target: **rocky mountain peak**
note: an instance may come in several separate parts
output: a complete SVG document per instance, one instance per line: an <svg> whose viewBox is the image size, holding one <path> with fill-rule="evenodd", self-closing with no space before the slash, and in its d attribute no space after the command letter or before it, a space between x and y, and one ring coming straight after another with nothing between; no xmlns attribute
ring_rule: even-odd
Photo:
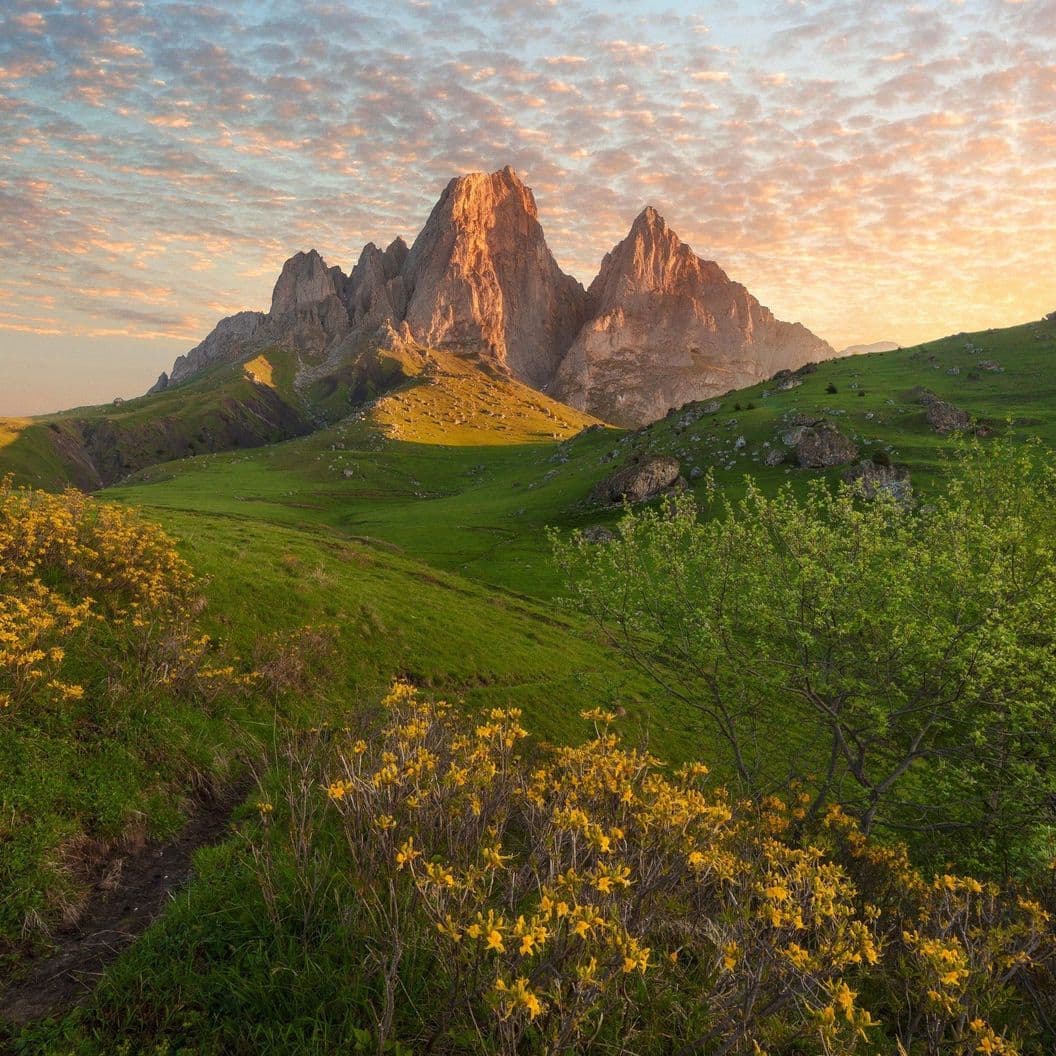
<svg viewBox="0 0 1056 1056"><path fill-rule="evenodd" d="M336 296L338 291L333 270L329 268L315 248L305 252L299 252L286 261L273 292L270 314L274 316L283 315L325 300L328 296Z"/></svg>
<svg viewBox="0 0 1056 1056"><path fill-rule="evenodd" d="M833 349L800 325L780 322L741 285L732 281L716 263L699 258L650 206L636 217L627 236L607 254L589 292L592 312L559 368L551 392L555 397L620 426L638 426L657 419L672 407L717 395L773 375L776 371L834 355Z"/></svg>
<svg viewBox="0 0 1056 1056"><path fill-rule="evenodd" d="M782 323L715 263L701 258L670 228L655 207L647 206L634 220L627 235L606 255L589 291L559 268L546 243L533 193L510 166L491 173L470 173L450 180L410 248L399 236L384 248L368 242L347 277L340 267L328 267L316 250L297 253L283 265L268 313L244 312L221 321L207 338L175 363L169 383L177 383L216 362L235 362L269 345L280 344L298 350L304 372L320 376L339 367L364 341L382 343L398 332L408 341L458 352L615 424L639 426L686 402L706 398L834 354L832 349L799 324Z"/></svg>
<svg viewBox="0 0 1056 1056"><path fill-rule="evenodd" d="M722 269L712 262L701 260L666 223L664 218L650 205L637 216L628 234L604 259L598 275L590 287L590 294L597 311L606 311L628 296L645 293L671 293L681 289L692 289L708 283L729 281Z"/></svg>
<svg viewBox="0 0 1056 1056"><path fill-rule="evenodd" d="M533 194L510 167L490 174L474 173L450 181L404 261L402 273L409 297L405 321L421 343L476 352L530 384L540 387L549 381L585 317L586 295L578 282L561 271L546 245Z"/></svg>
<svg viewBox="0 0 1056 1056"><path fill-rule="evenodd" d="M631 233L640 233L656 231L665 232L669 230L663 217L652 205L647 205L638 215L632 225Z"/></svg>

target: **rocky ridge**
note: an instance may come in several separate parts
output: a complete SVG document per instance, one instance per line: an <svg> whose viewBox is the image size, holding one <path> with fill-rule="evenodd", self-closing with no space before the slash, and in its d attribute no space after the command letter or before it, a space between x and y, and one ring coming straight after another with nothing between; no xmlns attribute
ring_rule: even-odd
<svg viewBox="0 0 1056 1056"><path fill-rule="evenodd" d="M179 359L150 391L159 392L218 363L236 362L275 344L297 351L302 377L314 380L358 355L366 343L382 346L396 334L427 346L457 352L616 425L638 426L662 417L668 410L835 354L833 349L799 324L782 323L715 263L698 258L651 207L639 214L628 236L607 255L589 291L560 269L546 244L533 193L509 166L495 173L471 173L450 181L411 247L398 237L384 250L369 242L347 275L312 250L290 257L278 278L268 312L243 311L221 321L200 344Z"/></svg>
<svg viewBox="0 0 1056 1056"><path fill-rule="evenodd" d="M669 227L651 206L638 215L627 237L608 254L588 292L592 312L561 365L550 393L558 399L620 426L639 426L662 417L669 409L752 384L783 370L835 355L834 350L801 325L780 322L739 283L732 282L718 264L701 259Z"/></svg>

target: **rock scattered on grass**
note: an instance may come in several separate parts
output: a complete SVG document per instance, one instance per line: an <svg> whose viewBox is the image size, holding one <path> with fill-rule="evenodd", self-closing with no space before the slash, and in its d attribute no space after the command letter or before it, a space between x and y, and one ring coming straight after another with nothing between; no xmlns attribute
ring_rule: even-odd
<svg viewBox="0 0 1056 1056"><path fill-rule="evenodd" d="M966 430L969 426L969 418L968 413L947 400L943 399L933 392L925 389L919 397L919 403L925 407L926 420L933 430L941 435L945 435L951 432Z"/></svg>
<svg viewBox="0 0 1056 1056"><path fill-rule="evenodd" d="M626 501L632 503L644 502L663 494L682 489L686 486L678 459L666 456L653 456L632 463L620 469L596 485L591 494L592 501L602 504L616 504Z"/></svg>

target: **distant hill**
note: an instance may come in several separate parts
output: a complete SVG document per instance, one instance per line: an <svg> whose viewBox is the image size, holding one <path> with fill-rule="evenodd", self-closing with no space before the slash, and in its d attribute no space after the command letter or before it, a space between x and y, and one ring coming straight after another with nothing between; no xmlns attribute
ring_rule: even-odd
<svg viewBox="0 0 1056 1056"><path fill-rule="evenodd" d="M958 440L958 433L939 433L929 421L928 392L964 414L968 434L1000 435L1008 429L1056 445L1056 323L1040 322L1003 330L955 336L914 348L837 359L680 408L640 430L600 428L594 420L494 371L481 370L461 357L412 345L371 356L378 394L360 403L355 414L290 442L172 462L140 471L107 494L137 505L261 518L286 524L312 524L386 541L439 566L533 595L557 590L544 528L615 524L622 508L601 508L590 497L599 481L624 467L655 457L676 460L687 486L706 501L709 475L723 495L737 496L749 474L767 491L789 484L798 489L822 475L835 481L867 459L906 468L916 495L925 495L942 471L944 456ZM827 468L802 468L791 443L798 429L830 427L846 440L846 457ZM330 394L337 406L348 399L347 389ZM366 376L363 364L349 371L352 380Z"/></svg>
<svg viewBox="0 0 1056 1056"><path fill-rule="evenodd" d="M902 347L902 346L894 342L886 341L879 341L867 344L857 344L846 347L838 355L845 356L862 355L883 352L894 351Z"/></svg>

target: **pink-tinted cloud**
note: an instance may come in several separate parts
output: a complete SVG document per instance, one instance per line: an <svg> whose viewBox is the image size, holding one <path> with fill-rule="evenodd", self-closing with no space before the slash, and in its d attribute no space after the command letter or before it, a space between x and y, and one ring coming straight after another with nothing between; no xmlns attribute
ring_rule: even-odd
<svg viewBox="0 0 1056 1056"><path fill-rule="evenodd" d="M146 377L171 357L170 341L195 340L223 310L264 305L283 258L309 244L347 268L365 242L414 237L442 186L457 172L513 164L535 188L549 242L562 264L586 281L647 200L702 254L718 261L784 317L800 319L836 344L886 337L906 342L953 330L1006 323L1056 307L1048 257L1056 238L1056 62L1056 0L874 3L869 0L822 0L806 5L744 0L701 19L642 0L587 2L292 0L144 4L136 0L8 0L0 17L0 284L5 334L56 329L71 336L130 335L142 338ZM56 298L46 312L33 299L43 289Z"/></svg>

